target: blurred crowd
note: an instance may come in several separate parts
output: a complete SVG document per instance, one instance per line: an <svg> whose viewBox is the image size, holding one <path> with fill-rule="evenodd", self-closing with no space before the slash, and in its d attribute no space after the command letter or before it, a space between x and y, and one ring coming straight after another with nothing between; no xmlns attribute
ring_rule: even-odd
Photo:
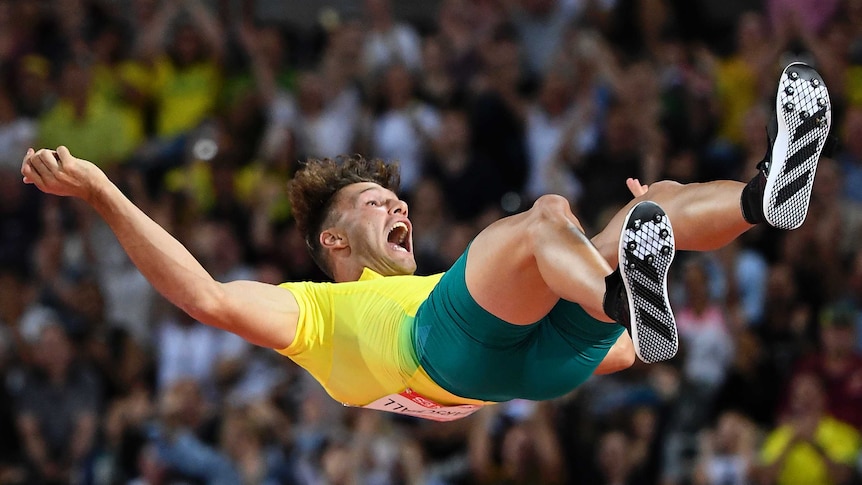
<svg viewBox="0 0 862 485"><path fill-rule="evenodd" d="M181 484L440 485L493 484L702 485L859 483L862 476L862 21L862 0L441 0L415 18L399 18L394 0L356 0L351 8L326 8L302 27L255 17L254 0L0 0L0 484ZM816 65L828 84L834 112L830 155L818 169L808 220L801 229L785 233L758 226L718 252L679 255L669 280L682 343L673 361L594 378L567 396L547 402L516 401L489 407L460 422L434 423L341 406L285 357L194 321L159 297L130 262L108 229L81 202L46 196L20 182L20 162L27 148L65 146L102 167L132 200L186 245L217 280L322 280L293 224L284 186L303 160L356 153L400 162L421 274L445 270L482 226L523 209L544 192L566 195L590 235L630 198L624 180L697 182L718 179L749 180L767 149L766 132L779 72L793 59Z"/></svg>

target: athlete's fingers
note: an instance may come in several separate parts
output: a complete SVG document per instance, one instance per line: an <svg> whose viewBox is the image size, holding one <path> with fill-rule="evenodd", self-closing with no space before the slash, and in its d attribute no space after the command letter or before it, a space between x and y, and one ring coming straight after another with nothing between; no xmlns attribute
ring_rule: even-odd
<svg viewBox="0 0 862 485"><path fill-rule="evenodd" d="M32 157L25 161L22 167L22 174L24 178L24 182L34 184L41 189L44 187L44 181L35 168L34 168L32 162L31 164Z"/></svg>
<svg viewBox="0 0 862 485"><path fill-rule="evenodd" d="M59 167L62 171L65 168L71 169L73 172L77 160L71 153L69 149L66 146L62 145L57 147L57 149L54 153Z"/></svg>
<svg viewBox="0 0 862 485"><path fill-rule="evenodd" d="M58 159L56 154L53 150L41 149L36 154L36 162L34 165L42 176L44 178L49 177L53 177L59 169Z"/></svg>
<svg viewBox="0 0 862 485"><path fill-rule="evenodd" d="M39 158L39 152L36 152L31 156L27 159L26 163L30 168L34 172L40 176L40 179L47 172L47 168L42 164Z"/></svg>
<svg viewBox="0 0 862 485"><path fill-rule="evenodd" d="M60 168L60 159L57 155L57 152L44 148L36 152L42 165L48 169L48 174L46 174L40 170L39 172L44 176L49 174L56 175Z"/></svg>
<svg viewBox="0 0 862 485"><path fill-rule="evenodd" d="M64 162L73 158L69 150L66 146L62 145L57 148L56 152L58 159L61 164Z"/></svg>
<svg viewBox="0 0 862 485"><path fill-rule="evenodd" d="M25 168L28 168L28 161L31 156L35 153L32 147L27 150L22 161L21 169L20 171L23 178L24 183L32 183L32 181L25 173Z"/></svg>
<svg viewBox="0 0 862 485"><path fill-rule="evenodd" d="M648 186L640 183L638 179L634 178L628 178L626 181L626 185L634 197L639 197L646 194L648 190Z"/></svg>

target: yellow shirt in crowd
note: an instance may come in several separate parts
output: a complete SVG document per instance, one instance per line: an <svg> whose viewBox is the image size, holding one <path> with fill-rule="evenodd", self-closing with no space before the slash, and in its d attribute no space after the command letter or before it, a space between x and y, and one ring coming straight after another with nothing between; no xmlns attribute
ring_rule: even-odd
<svg viewBox="0 0 862 485"><path fill-rule="evenodd" d="M828 464L810 442L793 442L795 431L791 425L781 425L767 436L761 451L761 461L768 466L775 463L789 445L791 446L777 480L777 485L828 485L832 484L828 474ZM815 441L826 455L834 462L853 466L860 447L860 435L852 426L831 417L824 417L820 422L815 433Z"/></svg>
<svg viewBox="0 0 862 485"><path fill-rule="evenodd" d="M203 120L213 112L216 106L221 86L221 73L219 65L213 61L202 61L179 70L166 56L155 62L155 80L153 88L157 106L156 133L162 137L172 137L196 128Z"/></svg>

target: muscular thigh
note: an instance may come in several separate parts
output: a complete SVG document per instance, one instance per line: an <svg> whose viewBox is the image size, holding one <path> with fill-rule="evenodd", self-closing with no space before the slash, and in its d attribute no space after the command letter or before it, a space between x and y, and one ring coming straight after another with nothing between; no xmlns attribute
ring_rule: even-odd
<svg viewBox="0 0 862 485"><path fill-rule="evenodd" d="M479 234L472 243L467 256L465 275L467 288L474 300L484 309L495 316L512 324L527 324L535 322L547 314L559 299L548 287L541 276L531 249L528 233L528 213L522 213L499 220L488 227Z"/></svg>

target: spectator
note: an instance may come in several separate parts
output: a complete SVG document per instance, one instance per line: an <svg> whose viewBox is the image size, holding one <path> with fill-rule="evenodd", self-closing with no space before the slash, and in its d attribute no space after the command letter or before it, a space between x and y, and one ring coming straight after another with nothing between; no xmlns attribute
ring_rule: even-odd
<svg viewBox="0 0 862 485"><path fill-rule="evenodd" d="M143 143L147 135L146 116L147 101L152 89L151 82L153 73L148 65L138 58L132 50L133 32L127 24L117 19L112 19L97 29L89 46L89 54L93 58L91 94L101 102L118 110L122 119L122 138L135 148Z"/></svg>
<svg viewBox="0 0 862 485"><path fill-rule="evenodd" d="M35 53L28 53L16 59L11 68L14 77L11 82L13 91L16 95L15 100L17 110L20 115L30 119L39 119L56 101L56 94L51 83L52 70L56 69L48 59Z"/></svg>
<svg viewBox="0 0 862 485"><path fill-rule="evenodd" d="M664 456L667 463L664 470L664 478L672 483L683 483L687 480L693 466L693 456L697 448L697 434L708 424L710 408L731 364L734 352L732 335L723 309L711 296L706 260L698 256L694 256L683 263L682 276L685 298L677 310L678 328L681 345L682 386L678 398L669 412L666 446Z"/></svg>
<svg viewBox="0 0 862 485"><path fill-rule="evenodd" d="M760 252L750 247L750 243L743 238L735 241L715 252L715 263L713 267L721 286L719 293L726 303L729 329L735 332L752 325L761 320L764 310L764 299L768 269L768 263Z"/></svg>
<svg viewBox="0 0 862 485"><path fill-rule="evenodd" d="M214 113L222 80L222 65L224 52L223 31L215 17L200 0L184 0L176 2L162 2L158 10L146 25L141 26L140 50L144 61L152 63L155 75L153 84L154 126L155 143L140 154L142 166L152 168L161 168L182 163L184 136L188 134ZM181 12L186 12L190 18L173 26Z"/></svg>
<svg viewBox="0 0 862 485"><path fill-rule="evenodd" d="M798 362L795 372L799 374L815 374L824 386L827 412L834 418L849 424L862 431L862 355L855 350L856 336L855 323L858 317L854 308L840 303L833 303L822 311L818 318L820 342L819 350Z"/></svg>
<svg viewBox="0 0 862 485"><path fill-rule="evenodd" d="M242 483L241 476L234 465L225 454L199 436L197 427L201 422L203 409L196 385L190 381L182 381L168 389L159 397L159 411L160 421L164 424L150 429L150 442L155 446L158 461L169 469L169 473L177 477L203 481L204 483L216 485L222 484L227 485Z"/></svg>
<svg viewBox="0 0 862 485"><path fill-rule="evenodd" d="M844 484L851 478L857 454L860 448L860 435L852 426L827 415L827 397L821 381L815 374L801 373L795 376L791 384L789 407L783 423L769 431L761 448L759 462L755 469L757 483L762 485L775 484L781 485L796 484Z"/></svg>
<svg viewBox="0 0 862 485"><path fill-rule="evenodd" d="M189 379L201 386L208 401L215 404L225 391L221 387L235 378L242 368L243 357L248 350L248 344L223 332L214 331L176 310L158 324L155 346L157 350L156 366L158 370L157 390L168 390L177 383Z"/></svg>
<svg viewBox="0 0 862 485"><path fill-rule="evenodd" d="M580 182L570 168L577 158L578 140L571 134L578 131L583 121L583 113L579 113L573 103L572 74L566 66L560 66L547 73L542 82L536 100L528 106L526 120L526 141L529 169L529 176L526 186L526 194L530 201L546 193L556 193L576 202L581 196Z"/></svg>
<svg viewBox="0 0 862 485"><path fill-rule="evenodd" d="M596 459L600 477L599 485L631 485L636 483L630 452L630 443L629 438L622 430L613 430L603 433L598 439Z"/></svg>
<svg viewBox="0 0 862 485"><path fill-rule="evenodd" d="M492 161L480 157L472 147L470 141L472 137L467 112L461 108L452 107L444 109L441 113L439 134L431 140L431 154L425 161L424 170L427 176L435 181L445 195L445 213L460 221L472 220L489 207L499 205L505 193L506 189ZM415 200L423 200L416 193Z"/></svg>
<svg viewBox="0 0 862 485"><path fill-rule="evenodd" d="M446 67L458 91L466 94L480 67L480 48L490 40L494 32L506 19L502 8L495 2L475 2L467 0L444 0L440 5L437 15L437 25L440 44L446 56ZM437 78L434 66L434 53L430 52L427 60L423 52L422 78L427 81ZM426 39L426 49L433 45L434 37Z"/></svg>
<svg viewBox="0 0 862 485"><path fill-rule="evenodd" d="M497 406L481 410L473 423L470 439L470 457L475 483L548 484L563 483L563 464L559 445L551 428L551 407L546 403L533 403L526 401L513 401L507 406Z"/></svg>
<svg viewBox="0 0 862 485"><path fill-rule="evenodd" d="M381 111L373 117L370 137L371 141L371 153L377 157L389 160L398 160L401 168L401 186L407 198L414 189L423 171L424 153L429 149L433 139L438 135L440 128L440 116L438 111L431 106L417 99L414 81L409 70L404 65L396 64L387 67L383 70L378 89L381 99Z"/></svg>
<svg viewBox="0 0 862 485"><path fill-rule="evenodd" d="M16 422L23 441L26 458L33 474L33 480L44 483L66 483L77 480L94 446L98 424L97 417L101 405L100 386L92 372L77 361L73 345L63 328L56 324L48 324L41 329L34 347L35 367L28 373L19 400Z"/></svg>
<svg viewBox="0 0 862 485"><path fill-rule="evenodd" d="M123 114L116 106L106 102L104 98L91 95L93 71L91 67L80 62L69 61L62 68L58 82L59 99L57 103L40 117L37 137L40 145L55 146L64 143L99 160L103 167L110 167L125 160L135 147L134 141L123 128L126 124Z"/></svg>
<svg viewBox="0 0 862 485"><path fill-rule="evenodd" d="M714 100L719 120L719 143L739 144L743 138L744 115L746 111L757 104L757 100L762 99L767 89L772 91L772 73L776 70L778 57L786 45L787 39L783 38L782 23L769 27L763 14L755 10L745 13L739 17L736 29L736 43L732 54L720 59L715 59L712 65L712 78L715 83L716 94Z"/></svg>
<svg viewBox="0 0 862 485"><path fill-rule="evenodd" d="M625 431L628 438L628 459L632 475L632 482L644 484L655 483L659 478L661 451L658 445L664 437L662 428L663 412L662 408L659 404L644 403L635 405L625 412L630 413Z"/></svg>
<svg viewBox="0 0 862 485"><path fill-rule="evenodd" d="M785 385L778 370L774 367L767 357L764 345L753 331L746 329L736 334L734 341L735 354L733 362L723 383L716 393L711 405L710 417L717 422L718 417L727 413L736 413L760 427L770 428L776 425L776 414Z"/></svg>
<svg viewBox="0 0 862 485"><path fill-rule="evenodd" d="M507 192L522 194L528 174L525 127L526 100L522 92L523 75L520 64L520 48L511 29L501 25L494 33L490 42L483 47L481 60L482 70L475 78L474 88L476 92L470 107L470 130L473 135L472 142L478 157L493 161Z"/></svg>
<svg viewBox="0 0 862 485"><path fill-rule="evenodd" d="M351 152L358 140L357 124L360 116L360 98L356 88L348 85L339 89L334 85L327 85L331 80L314 71L306 71L299 74L297 84L297 116L295 124L297 151L301 158L307 157L318 158L332 157Z"/></svg>
<svg viewBox="0 0 862 485"><path fill-rule="evenodd" d="M604 212L613 207L621 207L631 198L624 186L620 186L617 173L625 173L644 181L646 174L639 141L638 126L630 115L629 107L618 101L610 106L605 118L599 143L593 151L585 155L576 172L584 190L578 205L580 214L588 227L600 227Z"/></svg>
<svg viewBox="0 0 862 485"><path fill-rule="evenodd" d="M753 468L756 463L757 426L743 416L734 412L725 412L720 415L713 429L705 430L701 439L696 468L692 481L693 485L745 485L750 483Z"/></svg>
<svg viewBox="0 0 862 485"><path fill-rule="evenodd" d="M194 0L57 0L53 3L0 0L0 377L7 410L0 404L0 480L30 484L47 472L90 483L204 483L220 472L229 480L329 483L460 485L479 481L595 483L612 475L632 485L710 483L726 476L740 481L752 459L764 481L785 479L765 463L802 464L805 473L823 470L824 457L804 439L812 427L799 417L784 419L781 402L794 369L820 375L830 396L827 410L854 422L856 366L845 345L862 332L820 322L821 311L847 299L862 326L862 270L860 165L862 0L830 0L809 16L812 1L780 0L733 5L655 0L449 0L407 3L371 0L354 11L320 11L302 1L274 11L275 2ZM302 159L356 153L394 158L416 170L407 177L417 256L422 273L437 272L463 251L480 226L527 206L537 185L571 196L588 230L608 210L631 199L623 180L633 175L648 183L660 174L688 182L723 177L748 180L768 148L763 126L771 119L776 70L790 57L813 61L829 87L837 145L836 162L820 162L807 224L788 235L753 229L742 243L706 256L710 272L707 305L675 300L683 343L679 360L590 379L583 392L537 408L523 403L505 404L488 416L446 424L387 418L319 399L305 374L270 351L234 344L167 309L103 227L72 204L50 202L20 183L20 160L30 140L59 131L105 155L123 190L206 258L208 270L225 280L251 274L268 282L327 279L313 263L292 219L283 188ZM99 432L64 441L63 454L89 447L86 460L20 469L71 432L75 413ZM45 346L58 345L58 324L73 338L67 373L47 373L68 358L63 351L46 357ZM489 455L471 463L468 437L490 423ZM750 458L751 423L771 433L759 457ZM719 305L725 333L698 333ZM409 115L419 105L429 137L422 141ZM826 436L821 447L837 461L848 457ZM157 412L166 393L181 404L177 412ZM65 427L25 426L25 436L19 426L46 416ZM716 43L736 23L735 45ZM787 434L804 431L780 456ZM823 432L843 428L822 417ZM58 405L36 397L58 394ZM583 182L581 199L570 181ZM710 391L700 397L691 381ZM67 375L55 385L48 375Z"/></svg>
<svg viewBox="0 0 862 485"><path fill-rule="evenodd" d="M579 10L584 7L582 3L566 0L509 0L502 2L510 8L509 15L518 32L520 43L524 48L523 57L530 74L539 77L543 77L551 66L564 38L564 32L579 14Z"/></svg>
<svg viewBox="0 0 862 485"><path fill-rule="evenodd" d="M265 113L266 123L258 155L266 161L279 160L286 152L292 154L295 144L294 124L296 115L296 107L292 92L295 87L297 73L287 64L286 41L280 30L273 26L256 28L245 21L239 28L239 40L245 54L249 57L254 83L254 97L242 96L236 103L258 103Z"/></svg>
<svg viewBox="0 0 862 485"><path fill-rule="evenodd" d="M366 19L369 29L363 48L363 59L366 72L372 75L376 75L389 65L400 64L413 73L418 70L421 64L421 41L416 31L410 25L393 19L391 0L364 0Z"/></svg>
<svg viewBox="0 0 862 485"><path fill-rule="evenodd" d="M685 301L676 310L678 330L684 349L684 375L687 381L697 388L703 399L709 400L716 389L723 383L726 372L730 365L733 354L733 344L730 327L723 308L710 294L708 269L706 260L699 258L693 258L684 262L683 277L685 292Z"/></svg>
<svg viewBox="0 0 862 485"><path fill-rule="evenodd" d="M45 212L46 223L43 235L35 245L33 264L35 272L36 305L54 313L58 322L64 326L71 337L79 342L92 333L103 323L104 310L103 299L96 280L81 251L74 251L77 242L71 233L65 233L62 226L65 221L64 212L60 206L48 207Z"/></svg>
<svg viewBox="0 0 862 485"><path fill-rule="evenodd" d="M244 408L229 409L222 424L220 441L221 447L232 461L234 466L242 477L242 483L269 484L284 483L286 459L278 448L273 446L275 431L288 424L278 418L274 410L264 402L259 401ZM280 481L278 473L283 474Z"/></svg>
<svg viewBox="0 0 862 485"><path fill-rule="evenodd" d="M141 474L164 472L164 468L151 453L152 448L147 449L147 423L155 414L151 391L143 387L139 387L132 390L126 395L114 399L108 403L102 425L102 437L91 461L89 475L95 483L113 483L130 482Z"/></svg>
<svg viewBox="0 0 862 485"><path fill-rule="evenodd" d="M439 109L447 107L455 103L458 98L464 96L455 78L450 72L450 59L442 38L438 35L425 38L422 45L422 64L421 75L417 80L417 92L420 99Z"/></svg>
<svg viewBox="0 0 862 485"><path fill-rule="evenodd" d="M813 346L805 334L809 309L804 303L800 303L797 297L798 289L790 268L785 264L774 264L770 269L766 285L766 300L763 320L757 324L755 331L764 352L765 365L775 371L778 381L784 385L788 383L795 362Z"/></svg>
<svg viewBox="0 0 862 485"><path fill-rule="evenodd" d="M18 170L20 163L19 154L34 144L37 132L37 127L34 120L18 115L14 102L11 96L11 91L0 85L0 170Z"/></svg>

